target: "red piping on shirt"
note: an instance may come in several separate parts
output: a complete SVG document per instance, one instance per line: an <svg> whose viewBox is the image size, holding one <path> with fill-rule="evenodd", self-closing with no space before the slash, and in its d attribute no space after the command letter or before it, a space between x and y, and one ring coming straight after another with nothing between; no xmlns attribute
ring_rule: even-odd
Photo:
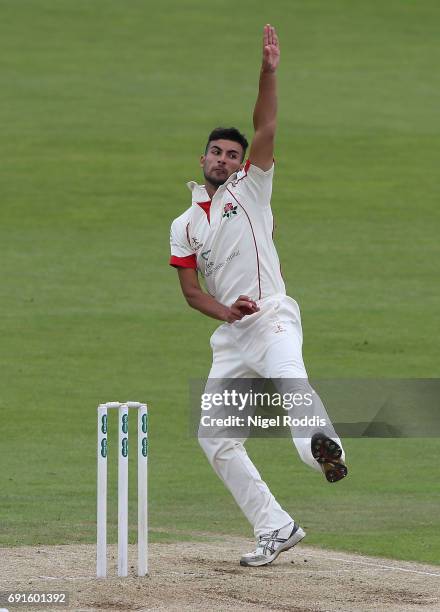
<svg viewBox="0 0 440 612"><path fill-rule="evenodd" d="M235 181L234 180L234 185L239 182L246 178L248 175L248 171L251 164L250 160L248 159L243 169L245 173L243 176ZM273 157L273 163L275 163L275 159Z"/></svg>
<svg viewBox="0 0 440 612"><path fill-rule="evenodd" d="M257 267L258 280L259 290L259 295L258 299L261 299L261 286L260 271L259 256L256 239L251 221L249 216L247 212L243 206L229 189L228 187L227 190L231 195L237 202L238 204L243 210L246 215L249 222L253 237L256 251Z"/></svg>
<svg viewBox="0 0 440 612"><path fill-rule="evenodd" d="M247 160L243 170L245 174L240 178L235 180L234 183L235 184L247 177L247 173L250 166L251 165L250 160Z"/></svg>
<svg viewBox="0 0 440 612"><path fill-rule="evenodd" d="M275 219L273 215L273 221L272 238L272 242L274 237L274 232L276 228ZM284 279L282 271L281 262L280 263L280 273L283 280L284 282Z"/></svg>

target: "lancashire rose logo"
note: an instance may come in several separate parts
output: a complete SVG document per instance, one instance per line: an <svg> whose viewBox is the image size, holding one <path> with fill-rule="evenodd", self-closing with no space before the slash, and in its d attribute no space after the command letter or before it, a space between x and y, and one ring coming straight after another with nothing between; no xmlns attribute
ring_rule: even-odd
<svg viewBox="0 0 440 612"><path fill-rule="evenodd" d="M236 215L237 213L237 206L235 206L231 203L227 203L226 205L225 203L224 209L223 218L225 217L229 218L233 215Z"/></svg>

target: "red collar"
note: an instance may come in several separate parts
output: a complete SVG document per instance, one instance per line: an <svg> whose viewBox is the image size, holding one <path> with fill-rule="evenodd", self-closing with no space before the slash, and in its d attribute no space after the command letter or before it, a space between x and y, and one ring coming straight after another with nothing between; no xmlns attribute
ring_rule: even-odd
<svg viewBox="0 0 440 612"><path fill-rule="evenodd" d="M210 212L211 200L203 202L197 202L198 205L203 209L207 216L208 222L209 224L210 222Z"/></svg>

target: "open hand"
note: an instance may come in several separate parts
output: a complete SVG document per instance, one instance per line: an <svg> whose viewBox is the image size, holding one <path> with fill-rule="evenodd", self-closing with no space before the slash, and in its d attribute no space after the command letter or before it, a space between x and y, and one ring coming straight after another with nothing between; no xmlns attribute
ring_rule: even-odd
<svg viewBox="0 0 440 612"><path fill-rule="evenodd" d="M263 50L262 71L275 72L278 66L280 59L280 51L278 39L275 28L269 24L264 25L263 44Z"/></svg>

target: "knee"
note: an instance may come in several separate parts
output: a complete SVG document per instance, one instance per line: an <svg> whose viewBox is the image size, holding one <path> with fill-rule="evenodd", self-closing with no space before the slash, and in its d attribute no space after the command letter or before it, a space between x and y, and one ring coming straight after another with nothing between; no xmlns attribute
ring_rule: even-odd
<svg viewBox="0 0 440 612"><path fill-rule="evenodd" d="M303 363L304 362L292 359L288 359L271 365L266 373L267 378L278 379L287 379L296 380L307 379L307 372Z"/></svg>
<svg viewBox="0 0 440 612"><path fill-rule="evenodd" d="M308 379L306 374L300 376L297 375L293 376L279 377L276 381L276 386L278 391L283 394L296 394L298 393L302 395L310 394L312 397L315 392L311 386Z"/></svg>
<svg viewBox="0 0 440 612"><path fill-rule="evenodd" d="M239 443L235 440L225 438L205 437L199 433L198 440L200 445L211 464L212 463L221 460L227 459L234 449Z"/></svg>

